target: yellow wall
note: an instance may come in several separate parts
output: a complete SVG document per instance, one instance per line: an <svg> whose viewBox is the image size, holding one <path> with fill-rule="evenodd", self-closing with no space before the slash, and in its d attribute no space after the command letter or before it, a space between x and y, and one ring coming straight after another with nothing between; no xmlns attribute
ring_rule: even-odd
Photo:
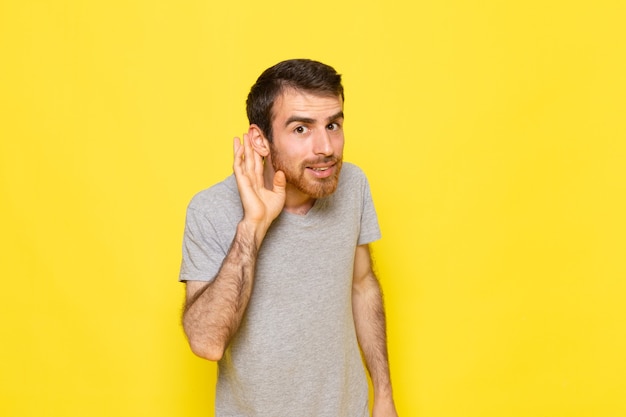
<svg viewBox="0 0 626 417"><path fill-rule="evenodd" d="M626 308L623 300L626 293L626 8L623 1L359 1L277 2L247 1L5 1L0 2L0 272L3 284L0 293L0 416L211 416L215 366L191 356L178 322L184 287L177 280L185 206L193 194L230 174L232 137L247 129L243 100L260 71L284 58L309 57L330 63L345 75L347 159L362 165L370 178L385 238L373 246L387 301L393 380L401 416L448 417L626 417Z"/></svg>

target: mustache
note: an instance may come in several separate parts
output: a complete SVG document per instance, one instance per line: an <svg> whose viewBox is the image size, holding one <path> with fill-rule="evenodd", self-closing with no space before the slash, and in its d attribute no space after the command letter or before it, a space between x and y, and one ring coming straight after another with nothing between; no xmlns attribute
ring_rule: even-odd
<svg viewBox="0 0 626 417"><path fill-rule="evenodd" d="M310 165L323 164L331 163L335 164L341 161L343 159L334 155L333 155L330 156L322 157L321 158L311 159L304 161L302 165L306 166Z"/></svg>

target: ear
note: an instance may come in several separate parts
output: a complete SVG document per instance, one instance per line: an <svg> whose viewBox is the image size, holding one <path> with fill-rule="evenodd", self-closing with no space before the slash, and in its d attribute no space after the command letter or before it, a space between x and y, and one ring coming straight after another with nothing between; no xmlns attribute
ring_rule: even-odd
<svg viewBox="0 0 626 417"><path fill-rule="evenodd" d="M257 125L253 124L249 128L248 135L251 144L253 148L257 153L263 157L269 156L269 142L266 138L261 129Z"/></svg>

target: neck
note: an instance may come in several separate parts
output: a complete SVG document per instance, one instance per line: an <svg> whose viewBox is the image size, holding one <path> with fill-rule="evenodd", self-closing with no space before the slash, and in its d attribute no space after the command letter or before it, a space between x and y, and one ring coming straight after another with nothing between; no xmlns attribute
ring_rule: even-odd
<svg viewBox="0 0 626 417"><path fill-rule="evenodd" d="M300 215L306 215L313 206L316 200L309 196L304 194L288 183L286 189L286 199L285 203L284 210L290 213Z"/></svg>

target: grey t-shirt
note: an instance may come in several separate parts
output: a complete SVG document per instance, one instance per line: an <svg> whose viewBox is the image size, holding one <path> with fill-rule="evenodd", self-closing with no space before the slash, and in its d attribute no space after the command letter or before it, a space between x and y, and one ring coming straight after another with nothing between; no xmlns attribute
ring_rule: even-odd
<svg viewBox="0 0 626 417"><path fill-rule="evenodd" d="M368 388L355 331L351 305L353 264L356 246L380 239L380 232L367 180L362 171L352 164L344 163L336 192L326 198L318 199L306 215L295 215L283 211L271 225L259 251L253 291L242 323L219 364L219 374L216 395L216 416L328 417L347 416L361 417L367 415ZM235 179L231 174L226 180L196 195L188 206L180 280L210 281L215 277L235 235L236 227L243 214Z"/></svg>

